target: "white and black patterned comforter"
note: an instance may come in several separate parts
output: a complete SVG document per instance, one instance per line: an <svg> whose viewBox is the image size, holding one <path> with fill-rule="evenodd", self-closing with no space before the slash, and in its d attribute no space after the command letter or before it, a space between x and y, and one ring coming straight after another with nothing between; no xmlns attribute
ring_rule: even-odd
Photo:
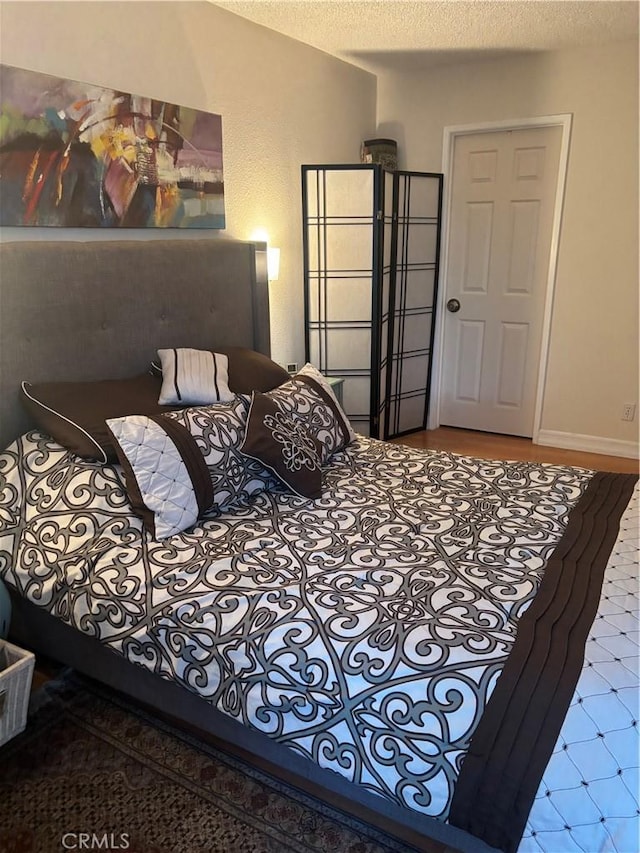
<svg viewBox="0 0 640 853"><path fill-rule="evenodd" d="M446 820L463 756L514 641L518 620L534 598L547 559L562 536L568 516L593 475L588 471L541 464L490 462L361 439L334 457L324 474L323 497L312 503L282 491L266 491L232 513L205 520L190 531L160 543L143 534L141 522L131 515L118 468L82 462L39 433L30 433L0 455L0 575L27 598L135 662L200 694L223 712L375 792L431 816ZM537 798L522 849L543 849L544 819ZM586 849L563 827L567 850ZM622 829L622 846L596 848L624 850L629 831ZM629 789L629 774L615 774L612 784L622 780Z"/></svg>

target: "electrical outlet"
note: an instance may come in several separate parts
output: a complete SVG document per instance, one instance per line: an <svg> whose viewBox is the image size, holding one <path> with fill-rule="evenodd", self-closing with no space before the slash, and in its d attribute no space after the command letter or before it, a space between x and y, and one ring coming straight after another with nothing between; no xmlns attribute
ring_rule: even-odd
<svg viewBox="0 0 640 853"><path fill-rule="evenodd" d="M294 362L286 364L286 369L289 374L293 374L297 373L298 369L298 364Z"/></svg>
<svg viewBox="0 0 640 853"><path fill-rule="evenodd" d="M636 405L635 403L627 403L623 405L622 421L632 421L635 419Z"/></svg>

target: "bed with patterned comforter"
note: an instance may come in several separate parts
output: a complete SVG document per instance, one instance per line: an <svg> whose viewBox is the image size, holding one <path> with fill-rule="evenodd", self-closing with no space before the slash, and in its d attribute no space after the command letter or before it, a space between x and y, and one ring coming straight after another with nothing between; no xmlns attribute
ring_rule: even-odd
<svg viewBox="0 0 640 853"><path fill-rule="evenodd" d="M553 465L485 461L360 438L333 456L323 470L322 496L313 502L293 494L266 474L265 486L229 511L211 513L186 531L159 542L151 538L131 510L120 466L84 462L41 433L32 432L15 441L0 457L0 576L24 597L138 665L194 691L220 711L382 797L467 830L497 849L529 851L635 851L638 831L637 492L632 498L633 480ZM564 633L586 634L577 652L558 628L579 590L578 614ZM562 655L573 662L574 675L553 669Z"/></svg>

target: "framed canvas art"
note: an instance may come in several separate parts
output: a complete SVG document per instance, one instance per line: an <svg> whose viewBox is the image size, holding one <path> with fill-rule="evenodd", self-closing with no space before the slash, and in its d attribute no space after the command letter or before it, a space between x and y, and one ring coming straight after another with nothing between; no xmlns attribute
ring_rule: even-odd
<svg viewBox="0 0 640 853"><path fill-rule="evenodd" d="M135 228L225 228L221 116L137 95L0 64L0 226L116 227Z"/></svg>

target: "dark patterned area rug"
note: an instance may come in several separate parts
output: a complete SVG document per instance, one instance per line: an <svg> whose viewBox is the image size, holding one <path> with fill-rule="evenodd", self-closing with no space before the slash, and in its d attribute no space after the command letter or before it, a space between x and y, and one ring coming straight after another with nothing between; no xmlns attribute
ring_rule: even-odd
<svg viewBox="0 0 640 853"><path fill-rule="evenodd" d="M49 853L71 849L127 850L134 853L336 853L405 853L408 847L286 786L157 719L91 681L67 672L63 678L48 683L34 695L34 709L25 732L0 749L0 853Z"/></svg>

